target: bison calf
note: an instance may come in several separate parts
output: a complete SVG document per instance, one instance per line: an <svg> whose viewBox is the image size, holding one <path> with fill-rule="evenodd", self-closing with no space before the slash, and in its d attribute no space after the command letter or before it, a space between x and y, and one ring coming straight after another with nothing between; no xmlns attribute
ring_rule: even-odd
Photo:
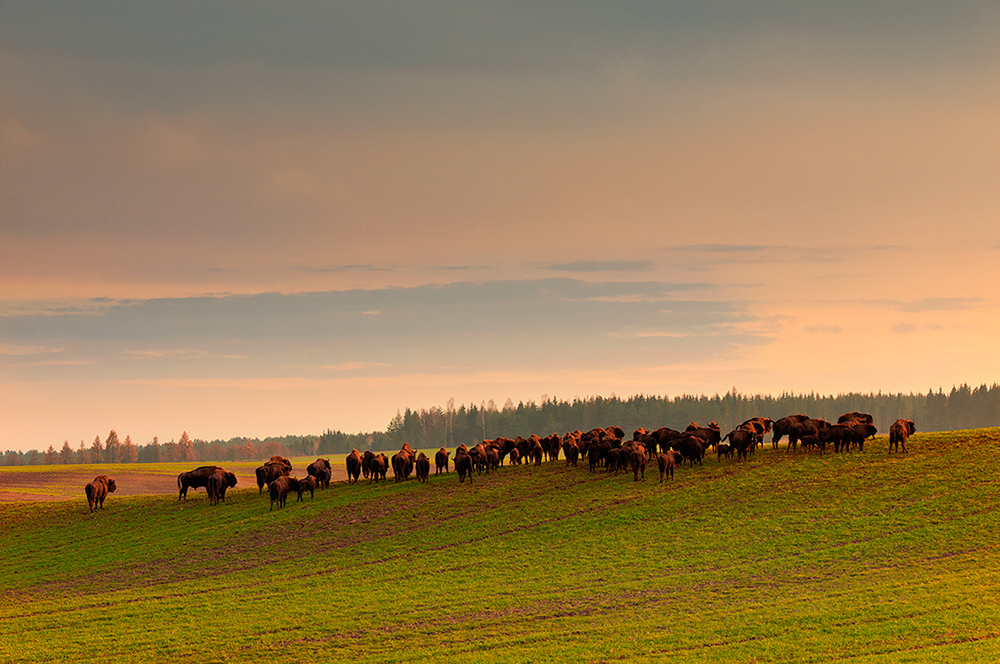
<svg viewBox="0 0 1000 664"><path fill-rule="evenodd" d="M310 497L314 500L314 492L319 483L315 476L308 476L298 481L297 496L298 494L297 502L303 500L303 494L306 490L310 493Z"/></svg>

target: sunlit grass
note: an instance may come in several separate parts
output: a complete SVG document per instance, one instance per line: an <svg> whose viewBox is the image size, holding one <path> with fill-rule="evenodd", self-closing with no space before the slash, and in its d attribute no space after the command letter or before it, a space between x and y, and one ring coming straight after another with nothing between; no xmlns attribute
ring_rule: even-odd
<svg viewBox="0 0 1000 664"><path fill-rule="evenodd" d="M254 488L237 488L216 508L203 499L178 504L175 496L123 496L94 516L70 502L0 505L0 593L11 599L0 611L0 661L94 660L137 661L458 661L462 662L693 661L995 661L1000 655L998 515L998 429L916 436L909 455L886 455L884 441L870 444L864 454L795 456L766 449L746 464L706 461L703 467L679 469L674 482L659 485L649 472L645 483L548 462L540 468L521 466L459 485L455 473L419 483L339 485L274 512Z"/></svg>

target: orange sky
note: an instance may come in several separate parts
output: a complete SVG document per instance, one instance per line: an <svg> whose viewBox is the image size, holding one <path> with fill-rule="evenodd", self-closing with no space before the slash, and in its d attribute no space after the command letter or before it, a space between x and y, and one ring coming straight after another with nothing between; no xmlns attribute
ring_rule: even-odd
<svg viewBox="0 0 1000 664"><path fill-rule="evenodd" d="M0 449L58 446L115 430L141 443L189 434L201 438L382 429L399 408L461 403L634 393L912 391L996 381L1000 368L996 343L1000 131L996 8L984 3L902 10L890 4L807 5L784 11L731 5L533 5L519 9L416 2L386 13L377 6L291 6L254 13L220 6L192 17L180 9L40 3L8 3L0 11L0 439Z"/></svg>

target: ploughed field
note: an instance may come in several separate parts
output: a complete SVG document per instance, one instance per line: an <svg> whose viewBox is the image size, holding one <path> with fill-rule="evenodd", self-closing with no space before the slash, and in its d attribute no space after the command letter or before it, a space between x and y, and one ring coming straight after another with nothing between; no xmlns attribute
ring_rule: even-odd
<svg viewBox="0 0 1000 664"><path fill-rule="evenodd" d="M644 482L556 462L508 467L461 485L455 473L399 483L337 483L298 504L292 494L285 508L269 512L269 499L244 477L219 506L211 506L202 489L180 504L175 494L127 495L123 479L102 510L89 514L80 484L76 500L0 503L0 661L351 662L658 662L995 661L1000 659L1000 428L912 436L909 454L887 454L885 437L865 445L865 452L790 455L766 445L745 463L706 458L703 467L678 467L674 481L660 485L651 465Z"/></svg>

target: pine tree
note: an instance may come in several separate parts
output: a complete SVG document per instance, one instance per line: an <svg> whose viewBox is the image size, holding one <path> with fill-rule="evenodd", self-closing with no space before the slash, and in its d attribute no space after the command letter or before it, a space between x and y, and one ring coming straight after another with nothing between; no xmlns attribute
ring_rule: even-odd
<svg viewBox="0 0 1000 664"><path fill-rule="evenodd" d="M120 461L123 463L135 463L138 459L138 453L137 448L128 434L122 445L121 456Z"/></svg>
<svg viewBox="0 0 1000 664"><path fill-rule="evenodd" d="M107 463L120 463L121 445L115 430L111 429L104 444L105 449L104 456Z"/></svg>
<svg viewBox="0 0 1000 664"><path fill-rule="evenodd" d="M53 445L50 445L46 451L44 455L44 461L46 465L52 465L56 463L58 459L58 454Z"/></svg>
<svg viewBox="0 0 1000 664"><path fill-rule="evenodd" d="M74 453L73 449L68 442L66 439L60 451L60 456L59 463L63 464L67 464L72 463L73 459Z"/></svg>
<svg viewBox="0 0 1000 664"><path fill-rule="evenodd" d="M184 431L180 439L177 443L177 461L191 461L195 460L195 456L193 444L186 431Z"/></svg>
<svg viewBox="0 0 1000 664"><path fill-rule="evenodd" d="M97 435L91 445L90 452L90 463L98 464L102 462L102 450L103 446L99 435Z"/></svg>

